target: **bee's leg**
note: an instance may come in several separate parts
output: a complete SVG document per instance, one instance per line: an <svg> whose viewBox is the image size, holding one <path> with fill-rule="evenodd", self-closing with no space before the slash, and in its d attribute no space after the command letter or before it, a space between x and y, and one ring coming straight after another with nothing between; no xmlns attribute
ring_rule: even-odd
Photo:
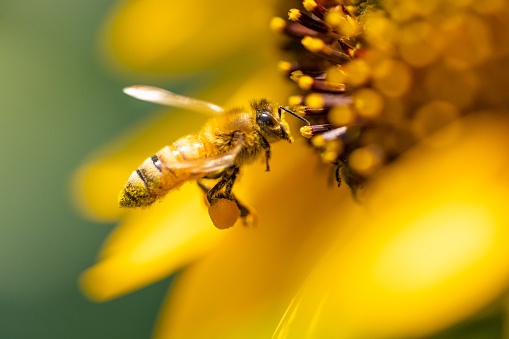
<svg viewBox="0 0 509 339"><path fill-rule="evenodd" d="M342 166L342 164L340 163L338 163L335 169L335 177L338 187L342 186L341 185L341 177L340 173Z"/></svg>
<svg viewBox="0 0 509 339"><path fill-rule="evenodd" d="M211 173L197 180L197 183L201 190L206 194L210 193L209 192L212 188L213 187L203 182L203 179L217 179L221 178L224 174L225 171L223 170L215 173ZM209 200L208 197L207 200Z"/></svg>
<svg viewBox="0 0 509 339"><path fill-rule="evenodd" d="M262 148L265 150L266 166L266 171L270 171L269 160L271 156L271 152L270 145L267 141L261 134L257 132L257 134L260 139Z"/></svg>
<svg viewBox="0 0 509 339"><path fill-rule="evenodd" d="M225 193L227 199L232 200L229 196L231 196L231 190L234 183L237 175L239 171L239 166L234 165L224 170L223 174L219 182L207 192L207 199L209 203L211 203L218 198L221 190L226 186Z"/></svg>
<svg viewBox="0 0 509 339"><path fill-rule="evenodd" d="M208 174L202 178L209 179L219 179L222 175L223 177L224 171L218 171L220 172Z"/></svg>
<svg viewBox="0 0 509 339"><path fill-rule="evenodd" d="M207 193L207 199L209 204L213 204L219 199L226 199L235 202L240 211L240 217L242 218L244 225L248 226L249 225L256 224L257 217L247 206L240 202L232 192L232 189L237 175L239 171L239 167L234 165L227 169L226 169L224 174L222 178L215 186L211 188L199 182L200 187ZM224 188L224 191L221 190Z"/></svg>
<svg viewBox="0 0 509 339"><path fill-rule="evenodd" d="M228 195L220 193L216 195L216 198L221 198L228 199L234 201L237 205L241 213L240 216L244 218L245 217L246 217L251 213L248 207L247 207L240 202L238 200L235 196L235 195L230 193L229 195ZM198 180L197 182L199 187L200 187L205 194L209 194L208 193L212 188L212 187Z"/></svg>
<svg viewBox="0 0 509 339"><path fill-rule="evenodd" d="M208 185L202 182L201 179L198 179L197 182L198 185L201 190L206 194L210 191L212 187L211 187Z"/></svg>
<svg viewBox="0 0 509 339"><path fill-rule="evenodd" d="M244 225L248 226L256 224L257 220L256 214L250 211L250 209L239 201L232 192L232 189L239 170L238 166L234 165L224 170L222 178L212 187L208 185L201 180L197 181L199 186L206 195L210 216L215 226L221 229L228 228L234 225L238 215L242 220ZM217 208L218 204L222 202L222 206L225 206L221 200L226 200L234 203L238 208L237 216L231 215L225 214L223 207Z"/></svg>

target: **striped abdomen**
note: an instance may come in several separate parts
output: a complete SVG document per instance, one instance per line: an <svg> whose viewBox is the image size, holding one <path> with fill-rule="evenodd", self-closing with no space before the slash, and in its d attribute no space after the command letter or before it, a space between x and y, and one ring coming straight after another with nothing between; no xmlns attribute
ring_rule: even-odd
<svg viewBox="0 0 509 339"><path fill-rule="evenodd" d="M176 141L173 145L165 147L158 152L153 156L147 159L132 173L119 196L119 205L122 207L140 207L147 206L151 204L174 188L178 187L186 181L201 178L202 174L191 173L189 169L185 168L172 168L172 164L183 161L204 158L212 150L207 150L199 137L194 135L189 135Z"/></svg>

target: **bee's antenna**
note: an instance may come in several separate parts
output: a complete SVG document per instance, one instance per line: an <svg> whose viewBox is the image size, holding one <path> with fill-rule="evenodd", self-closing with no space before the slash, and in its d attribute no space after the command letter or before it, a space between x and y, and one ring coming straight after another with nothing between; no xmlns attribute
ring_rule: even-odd
<svg viewBox="0 0 509 339"><path fill-rule="evenodd" d="M304 118L300 116L294 112L282 106L279 106L279 114L281 117L281 109L282 109L287 112L294 116L303 121L308 125L310 125L310 122Z"/></svg>

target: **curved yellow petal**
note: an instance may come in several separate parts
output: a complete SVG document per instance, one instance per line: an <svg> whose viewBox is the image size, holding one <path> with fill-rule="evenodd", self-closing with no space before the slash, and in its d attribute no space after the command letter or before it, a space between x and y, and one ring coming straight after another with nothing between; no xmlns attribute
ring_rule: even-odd
<svg viewBox="0 0 509 339"><path fill-rule="evenodd" d="M122 224L114 231L104 246L98 263L83 273L81 280L81 284L84 291L92 300L103 301L116 297L149 284L165 277L200 257L210 249L216 243L221 232L212 226L203 200L203 195L195 185L186 185L179 190L169 195L164 202L157 204L149 209L129 213Z"/></svg>
<svg viewBox="0 0 509 339"><path fill-rule="evenodd" d="M102 34L102 48L113 62L115 67L121 65L129 69L137 71L178 74L207 68L221 61L226 65L233 60L240 60L262 55L263 51L258 47L269 34L268 23L270 19L272 2L268 1L241 2L230 0L209 1L199 0L194 2L159 0L131 0L120 3L113 11L105 24Z"/></svg>
<svg viewBox="0 0 509 339"><path fill-rule="evenodd" d="M255 207L259 216L259 222L256 228L235 227L225 233L218 245L201 260L190 267L177 278L159 322L155 338L269 338L276 327L288 301L334 235L342 228L340 224L324 223L322 218L356 208L349 191L345 188L338 189L327 184L327 179L330 168L320 165L318 158L304 143L294 144L283 143L274 145L270 172L264 172L264 163L250 166L242 177L236 191L238 197L247 200L250 205ZM196 326L196 319L200 319L200 326Z"/></svg>
<svg viewBox="0 0 509 339"><path fill-rule="evenodd" d="M452 126L433 137L429 144L419 146L396 163L384 170L373 184L366 199L367 211L347 216L346 220L351 219L357 220L358 231L347 237L339 238L335 246L313 273L302 290L289 317L284 322L284 331L289 336L306 333L313 337L326 337L336 333L347 333L355 337L383 338L392 337L421 337L447 327L476 312L502 294L509 284L509 248L506 241L509 237L507 203L509 196L508 156L509 138L509 123L498 119L479 119ZM345 218L338 214L335 219L338 224Z"/></svg>

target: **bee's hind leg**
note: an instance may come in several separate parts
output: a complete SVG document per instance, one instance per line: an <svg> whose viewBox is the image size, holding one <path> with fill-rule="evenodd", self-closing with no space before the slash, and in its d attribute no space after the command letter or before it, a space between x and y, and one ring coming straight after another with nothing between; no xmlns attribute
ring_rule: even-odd
<svg viewBox="0 0 509 339"><path fill-rule="evenodd" d="M231 191L237 175L239 171L239 166L233 165L222 172L221 179L210 189L206 192L207 196L207 201L212 205L217 199L221 198L230 200L234 200L230 197L232 196ZM220 193L223 188L225 188L224 193ZM199 186L203 188L203 184Z"/></svg>
<svg viewBox="0 0 509 339"><path fill-rule="evenodd" d="M211 187L200 180L198 180L198 185L206 195L209 206L209 213L214 220L210 207L215 205L222 199L224 199L235 203L240 213L240 218L242 218L244 226L248 226L254 224L257 219L255 214L245 204L241 203L231 191L239 170L238 166L231 166L224 171L220 181L216 183L213 187ZM216 222L214 222L217 227L219 227Z"/></svg>

